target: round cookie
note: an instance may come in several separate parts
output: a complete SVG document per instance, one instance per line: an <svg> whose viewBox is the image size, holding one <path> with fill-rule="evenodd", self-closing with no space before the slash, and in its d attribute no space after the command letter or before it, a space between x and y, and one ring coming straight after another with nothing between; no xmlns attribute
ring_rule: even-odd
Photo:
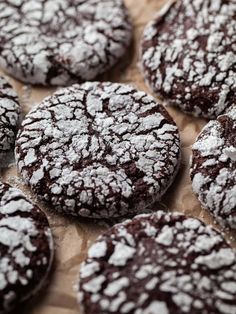
<svg viewBox="0 0 236 314"><path fill-rule="evenodd" d="M193 147L193 152L191 168L191 175L193 190L198 197L203 207L208 209L220 224L236 229L236 105L230 108L227 113L218 117L217 120L211 121L206 125L198 137Z"/></svg>
<svg viewBox="0 0 236 314"><path fill-rule="evenodd" d="M114 83L88 83L58 90L53 96L47 98L37 107L27 115L17 139L16 146L16 157L18 168L25 181L39 197L48 202L54 208L69 214L97 218L112 218L140 212L147 206L159 199L171 184L177 171L180 157L179 136L177 127L162 105L158 104L152 97L130 86Z"/></svg>
<svg viewBox="0 0 236 314"><path fill-rule="evenodd" d="M31 84L56 85L64 85L74 82L90 80L109 69L120 59L130 45L132 34L132 29L126 8L122 0L73 0L29 0L8 0L0 2L0 66L7 72L18 79Z"/></svg>
<svg viewBox="0 0 236 314"><path fill-rule="evenodd" d="M15 135L17 130L17 126L19 121L20 110L20 106L18 101L18 97L10 85L5 79L4 77L0 76L0 166L3 160L9 152L13 147L15 139Z"/></svg>
<svg viewBox="0 0 236 314"><path fill-rule="evenodd" d="M151 215L141 215L115 226L99 237L89 250L87 259L81 266L78 298L84 314L107 314L114 313L119 314L123 313L136 314L200 314L232 314L236 312L236 254L219 233L210 226L206 225L197 219L187 217L183 215L159 211Z"/></svg>
<svg viewBox="0 0 236 314"><path fill-rule="evenodd" d="M143 72L146 80L156 94L167 100L169 104L178 106L187 113L197 116L213 119L222 113L236 101L236 47L235 43L236 39L235 25L236 13L236 5L234 1L226 0L183 0L181 1L170 1L168 4L152 22L148 24L144 32L141 47L141 58Z"/></svg>
<svg viewBox="0 0 236 314"><path fill-rule="evenodd" d="M47 219L43 212L36 206L31 203L19 190L8 185L0 182L0 274L0 313L4 313L15 307L19 303L29 298L38 291L44 282L49 272L52 263L53 255L53 241L52 236Z"/></svg>

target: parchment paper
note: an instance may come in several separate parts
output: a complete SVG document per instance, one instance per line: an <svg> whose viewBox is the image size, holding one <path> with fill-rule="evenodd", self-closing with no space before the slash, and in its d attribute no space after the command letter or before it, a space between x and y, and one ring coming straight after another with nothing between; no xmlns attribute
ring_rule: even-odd
<svg viewBox="0 0 236 314"><path fill-rule="evenodd" d="M85 259L88 247L94 242L98 235L108 228L109 223L83 220L79 219L71 219L56 214L42 204L37 203L46 213L53 231L55 242L56 255L53 270L47 285L42 292L33 298L25 305L21 308L17 308L14 314L81 314L76 301L76 295L73 288L77 280L80 263ZM197 217L208 223L213 223L213 220L207 212L201 208L200 204L192 192L189 176L189 158L191 151L191 146L200 131L207 121L202 119L193 118L182 113L177 109L172 107L167 107L168 112L172 115L179 128L182 144L182 160L179 173L174 183L165 196L162 201L162 207L181 212ZM155 16L157 12L167 1L163 0L126 0L134 26L134 39L133 44L123 62L121 62L107 74L100 78L104 80L127 83L132 84L141 90L152 93L145 84L137 64L138 60L140 39L144 26ZM55 89L33 88L22 84L14 79L7 77L18 93L23 109L23 115L27 113L33 106L39 102L46 96L52 94ZM15 166L11 165L9 168L0 170L0 179L22 189L33 201L37 202L37 200L23 184L20 178L17 174ZM226 236L236 248L236 233L226 231Z"/></svg>

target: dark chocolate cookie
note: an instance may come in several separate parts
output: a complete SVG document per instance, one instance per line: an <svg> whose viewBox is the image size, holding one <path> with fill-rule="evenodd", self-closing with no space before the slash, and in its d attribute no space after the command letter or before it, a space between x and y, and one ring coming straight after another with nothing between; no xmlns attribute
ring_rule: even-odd
<svg viewBox="0 0 236 314"><path fill-rule="evenodd" d="M7 153L12 149L14 144L16 131L19 119L20 111L20 106L18 101L18 97L10 85L5 79L4 77L0 76L0 169L4 159Z"/></svg>
<svg viewBox="0 0 236 314"><path fill-rule="evenodd" d="M116 225L97 240L89 250L87 259L82 265L80 271L80 278L78 299L85 314L109 314L113 313L120 314L203 314L236 314L236 254L219 233L211 227L207 226L197 219L187 217L183 215L159 211L151 215L141 215L124 223Z"/></svg>
<svg viewBox="0 0 236 314"><path fill-rule="evenodd" d="M200 134L196 142L193 146L193 152L191 170L191 175L193 190L197 195L203 207L209 209L219 223L236 229L236 104L225 114L218 117L217 120L211 121L206 125Z"/></svg>
<svg viewBox="0 0 236 314"><path fill-rule="evenodd" d="M19 303L29 298L39 290L47 276L51 266L53 255L53 243L52 236L47 219L43 212L36 206L31 203L19 190L6 184L0 183L0 312L6 312L14 307Z"/></svg>
<svg viewBox="0 0 236 314"><path fill-rule="evenodd" d="M16 148L16 157L18 168L24 179L36 194L55 208L69 214L97 218L112 218L134 213L138 213L151 203L159 199L170 185L177 171L180 155L179 136L177 127L162 105L158 104L152 97L130 86L121 84L92 82L61 89L52 96L47 98L37 107L27 115L17 139Z"/></svg>
<svg viewBox="0 0 236 314"><path fill-rule="evenodd" d="M12 0L0 1L0 66L13 76L25 82L32 84L55 85L65 85L72 81L76 82L94 79L99 74L111 68L126 51L131 41L131 26L126 8L121 0L36 0Z"/></svg>
<svg viewBox="0 0 236 314"><path fill-rule="evenodd" d="M212 119L222 113L236 101L236 33L235 29L236 13L236 1L226 0L180 0L178 1L170 1L170 4L163 9L157 18L148 25L145 30L142 41L142 66L146 80L154 91L163 98L166 99L169 104L176 105L186 112L194 115Z"/></svg>

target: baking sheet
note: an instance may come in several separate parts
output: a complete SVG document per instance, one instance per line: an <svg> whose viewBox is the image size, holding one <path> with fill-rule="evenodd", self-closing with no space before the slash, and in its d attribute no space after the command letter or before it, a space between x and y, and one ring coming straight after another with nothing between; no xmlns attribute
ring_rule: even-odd
<svg viewBox="0 0 236 314"><path fill-rule="evenodd" d="M107 229L112 223L67 218L53 213L50 209L45 207L42 203L38 203L48 216L55 240L56 255L52 274L48 280L48 284L43 291L21 308L17 308L13 314L81 314L76 301L76 294L73 288L77 280L80 263L85 259L88 247L94 242L98 235ZM213 224L213 220L206 211L202 209L196 197L193 195L189 175L189 157L191 153L191 146L199 132L206 123L206 120L191 117L181 113L178 109L171 107L167 107L168 112L172 115L179 128L182 144L182 160L180 170L174 183L164 197L161 204L157 207L167 208L171 211L177 211L200 218L207 223ZM123 62L121 62L107 74L101 77L102 80L106 80L131 84L142 90L151 93L145 83L137 65L138 59L139 44L143 29L147 22L151 20L160 9L167 1L163 0L126 0L134 26L134 38L132 46ZM23 110L23 115L27 113L32 107L41 101L44 97L52 94L55 89L37 88L32 88L21 83L5 75L13 85L19 95ZM36 199L24 185L17 173L14 164L5 169L0 169L0 179L9 183L23 190L33 201L37 202ZM236 233L226 231L226 236L236 248Z"/></svg>

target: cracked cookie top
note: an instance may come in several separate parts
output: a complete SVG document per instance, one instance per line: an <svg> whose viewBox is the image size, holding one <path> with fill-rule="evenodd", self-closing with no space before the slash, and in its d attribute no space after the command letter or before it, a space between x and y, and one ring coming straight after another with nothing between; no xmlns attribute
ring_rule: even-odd
<svg viewBox="0 0 236 314"><path fill-rule="evenodd" d="M5 79L4 77L0 76L0 168L1 166L1 161L6 155L13 147L15 139L15 135L17 130L17 126L19 121L20 110L20 106L18 101L18 97L10 85Z"/></svg>
<svg viewBox="0 0 236 314"><path fill-rule="evenodd" d="M111 68L125 52L131 41L131 25L126 8L122 0L43 0L8 0L0 2L0 66L13 76L25 82L32 84L55 85L65 85L71 82L76 82L94 79L99 74Z"/></svg>
<svg viewBox="0 0 236 314"><path fill-rule="evenodd" d="M6 184L0 182L0 274L0 312L5 313L14 307L20 302L27 299L35 293L40 287L44 281L48 273L51 266L53 255L53 244L52 235L45 215L38 207L34 205L25 197L21 191Z"/></svg>
<svg viewBox="0 0 236 314"><path fill-rule="evenodd" d="M145 29L142 41L142 66L146 80L150 85L154 91L165 99L172 105L176 105L186 112L194 115L212 119L222 113L236 101L236 31L235 27L236 13L236 2L228 0L182 0L178 1L170 1L170 3Z"/></svg>
<svg viewBox="0 0 236 314"><path fill-rule="evenodd" d="M225 113L225 114L218 117L217 120L211 121L205 126L193 146L193 152L191 170L191 175L193 190L197 195L203 207L209 209L219 223L236 229L236 104Z"/></svg>
<svg viewBox="0 0 236 314"><path fill-rule="evenodd" d="M62 89L58 91L52 96L47 98L27 115L18 136L16 146L16 157L18 168L24 179L38 196L48 202L55 208L70 214L98 218L105 218L118 217L139 212L152 202L158 200L170 185L177 171L180 154L180 141L177 127L162 105L158 104L152 97L130 86L114 83L103 83L93 82Z"/></svg>
<svg viewBox="0 0 236 314"><path fill-rule="evenodd" d="M79 299L84 314L108 314L112 313L147 314L226 314L236 313L236 255L233 249L229 246L220 233L196 219L187 217L183 215L159 211L151 215L141 215L123 223L116 225L99 238L89 249L87 258L80 268Z"/></svg>

